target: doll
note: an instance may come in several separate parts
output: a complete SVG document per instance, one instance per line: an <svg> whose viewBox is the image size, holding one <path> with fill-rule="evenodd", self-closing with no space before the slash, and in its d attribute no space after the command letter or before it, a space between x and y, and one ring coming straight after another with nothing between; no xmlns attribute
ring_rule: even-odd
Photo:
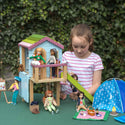
<svg viewBox="0 0 125 125"><path fill-rule="evenodd" d="M57 50L55 48L50 50L51 55L47 62L48 65L48 63L51 64L56 64L56 60ZM52 67L52 76L55 77L55 67Z"/></svg>
<svg viewBox="0 0 125 125"><path fill-rule="evenodd" d="M48 111L52 113L50 114L54 114L54 110L56 114L57 113L58 113L59 110L55 108L57 107L54 107L58 105L57 104L53 96L53 95L52 91L49 90L45 92L45 97L43 101L45 109L46 110L50 110Z"/></svg>
<svg viewBox="0 0 125 125"><path fill-rule="evenodd" d="M20 81L21 83L21 78L17 76L14 77L15 81L10 87L9 90L13 89L13 93L12 102L10 102L11 104L16 105L18 93L19 93L19 85L18 85Z"/></svg>
<svg viewBox="0 0 125 125"><path fill-rule="evenodd" d="M83 92L79 92L78 95L77 107L77 111L78 113L80 109L83 109L87 111L87 109L85 103L84 93Z"/></svg>
<svg viewBox="0 0 125 125"><path fill-rule="evenodd" d="M76 100L78 99L77 93L78 95L78 89L77 91L76 87L71 84L72 85L70 85L72 89L72 93L69 95L71 99ZM78 76L75 74L70 75L76 80L78 80Z"/></svg>
<svg viewBox="0 0 125 125"><path fill-rule="evenodd" d="M42 64L41 59L45 64L46 62L42 56L42 48L37 48L35 51L34 55L30 57L26 58L29 59L35 59L37 60L33 60L31 63L31 64L36 65L41 65Z"/></svg>

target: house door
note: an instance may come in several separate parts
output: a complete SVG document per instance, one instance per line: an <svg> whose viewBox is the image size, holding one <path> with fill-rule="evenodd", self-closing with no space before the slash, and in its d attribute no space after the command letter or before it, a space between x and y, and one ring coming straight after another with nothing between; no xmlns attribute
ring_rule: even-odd
<svg viewBox="0 0 125 125"><path fill-rule="evenodd" d="M19 94L28 104L29 102L29 79L30 79L28 74L25 72L20 72L19 75L20 79L21 77L21 82L19 86Z"/></svg>

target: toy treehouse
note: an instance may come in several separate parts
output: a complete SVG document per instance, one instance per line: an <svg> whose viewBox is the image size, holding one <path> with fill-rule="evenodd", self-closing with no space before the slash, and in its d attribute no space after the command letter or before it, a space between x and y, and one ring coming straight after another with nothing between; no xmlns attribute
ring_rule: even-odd
<svg viewBox="0 0 125 125"><path fill-rule="evenodd" d="M21 67L23 64L23 71L21 71L19 72L19 76L21 79L20 91L19 93L22 98L28 103L30 103L34 100L33 87L34 83L38 84L47 83L52 83L56 84L56 99L57 105L60 105L60 81L66 81L67 77L67 68L66 63L61 64L62 58L62 49L64 49L64 46L61 44L53 40L48 37L40 35L34 34L30 36L22 41L18 44L19 48L20 56L20 63ZM60 77L59 74L59 70L60 66L63 70L63 77ZM52 59L54 61L51 63ZM55 59L56 57L56 61L55 63ZM51 57L51 62L50 60ZM53 49L53 53L52 51ZM55 56L54 54L55 52Z"/></svg>

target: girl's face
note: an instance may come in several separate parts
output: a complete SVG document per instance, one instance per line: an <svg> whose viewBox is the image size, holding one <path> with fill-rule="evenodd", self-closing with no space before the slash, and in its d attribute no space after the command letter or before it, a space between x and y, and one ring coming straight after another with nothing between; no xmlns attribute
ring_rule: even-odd
<svg viewBox="0 0 125 125"><path fill-rule="evenodd" d="M72 47L75 55L79 58L84 59L82 58L86 58L90 55L89 46L93 43L89 43L84 37L80 37L74 36L72 39Z"/></svg>

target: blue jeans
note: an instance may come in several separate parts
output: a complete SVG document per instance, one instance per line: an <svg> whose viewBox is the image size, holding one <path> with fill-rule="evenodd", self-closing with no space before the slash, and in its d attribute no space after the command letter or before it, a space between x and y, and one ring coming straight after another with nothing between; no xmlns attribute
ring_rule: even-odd
<svg viewBox="0 0 125 125"><path fill-rule="evenodd" d="M13 93L12 102L16 104L17 98L19 91L20 90L15 90Z"/></svg>

